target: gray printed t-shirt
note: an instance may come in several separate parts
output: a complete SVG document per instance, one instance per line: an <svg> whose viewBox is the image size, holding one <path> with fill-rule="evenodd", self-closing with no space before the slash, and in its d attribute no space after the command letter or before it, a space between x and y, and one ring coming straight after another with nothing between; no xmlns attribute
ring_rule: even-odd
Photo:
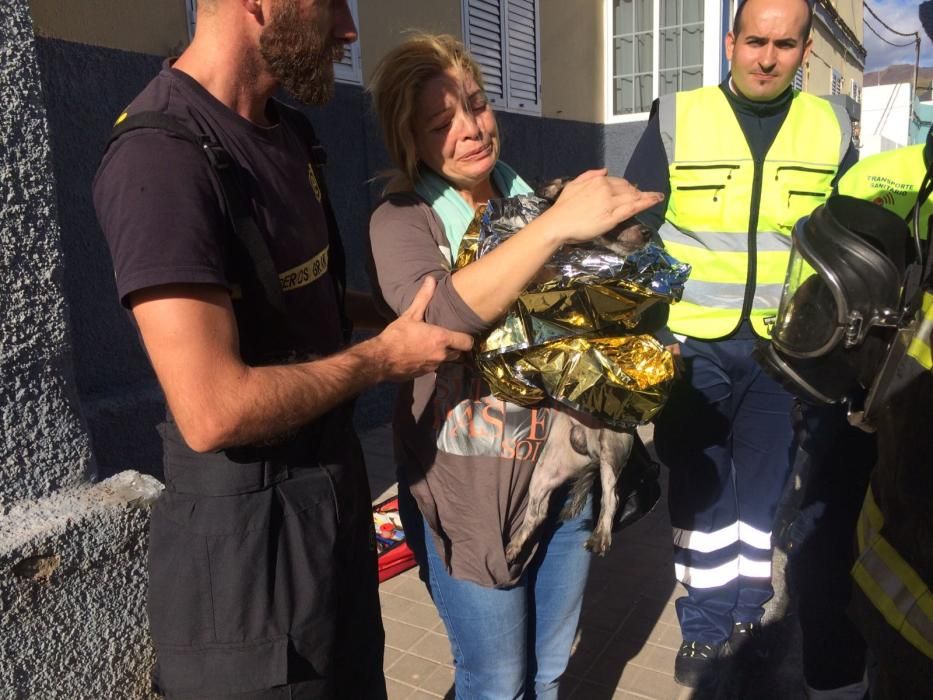
<svg viewBox="0 0 933 700"><path fill-rule="evenodd" d="M534 465L550 432L550 406L524 408L493 397L487 384L464 363L446 363L434 374L423 376L401 388L394 423L397 456L406 472L414 497L431 528L438 551L444 553L451 576L487 586L506 586L516 583L535 549L530 547L525 558L510 567L505 558L505 546L521 525L527 503L529 482ZM424 316L426 321L454 330L478 335L487 325L468 307L453 287L449 265L440 248L448 245L442 223L430 207L412 194L388 199L377 208L370 221L370 237L377 283L383 299L397 315L408 307L426 276L433 276L439 283Z"/></svg>

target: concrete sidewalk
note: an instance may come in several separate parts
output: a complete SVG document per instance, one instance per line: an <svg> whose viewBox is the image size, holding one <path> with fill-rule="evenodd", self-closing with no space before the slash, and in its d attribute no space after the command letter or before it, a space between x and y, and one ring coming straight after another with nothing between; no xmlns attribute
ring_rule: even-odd
<svg viewBox="0 0 933 700"><path fill-rule="evenodd" d="M684 593L674 580L670 527L664 497L654 511L616 536L610 553L604 558L594 557L572 657L561 685L560 699L590 700L718 698L794 700L805 697L801 689L798 636L793 632L781 634L786 646L763 667L730 675L715 692L698 692L678 686L673 679L673 660L681 641L673 601ZM453 698L453 671L450 647L443 625L415 569L381 584L380 594L386 635L385 666L390 700ZM383 426L362 435L374 495L381 500L395 493L390 427ZM642 436L650 444L650 428Z"/></svg>

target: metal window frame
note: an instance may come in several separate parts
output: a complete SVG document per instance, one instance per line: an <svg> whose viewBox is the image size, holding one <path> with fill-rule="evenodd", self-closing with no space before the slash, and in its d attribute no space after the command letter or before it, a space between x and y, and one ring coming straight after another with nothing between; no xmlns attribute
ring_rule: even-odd
<svg viewBox="0 0 933 700"><path fill-rule="evenodd" d="M728 27L726 20L731 18L734 7L729 0L704 0L703 22L704 30L702 76L702 85L707 86L717 84L722 80L725 57L723 40ZM650 112L643 112L623 115L613 114L613 94L614 82L613 69L614 33L612 5L614 0L604 0L603 6L604 106L603 111L605 124L647 121ZM660 76L660 0L653 0L652 33L653 40L652 53L652 96L655 100L659 96ZM706 32L709 27L720 28L722 35Z"/></svg>

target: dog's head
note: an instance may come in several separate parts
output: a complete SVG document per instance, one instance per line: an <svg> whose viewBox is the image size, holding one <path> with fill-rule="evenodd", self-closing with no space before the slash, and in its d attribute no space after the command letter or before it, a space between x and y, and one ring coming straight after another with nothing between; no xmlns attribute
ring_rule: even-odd
<svg viewBox="0 0 933 700"><path fill-rule="evenodd" d="M594 242L620 256L627 256L645 247L652 237L652 229L644 224L634 216L622 222L606 233L594 239ZM534 189L536 195L553 204L557 201L563 188L570 182L571 178L556 178L551 180L538 182Z"/></svg>

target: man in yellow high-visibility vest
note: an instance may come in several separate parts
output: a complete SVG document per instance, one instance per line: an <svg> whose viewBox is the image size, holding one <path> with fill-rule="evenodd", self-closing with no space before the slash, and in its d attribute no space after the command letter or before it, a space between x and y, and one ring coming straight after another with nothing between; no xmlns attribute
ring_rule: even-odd
<svg viewBox="0 0 933 700"><path fill-rule="evenodd" d="M675 661L675 680L695 687L715 678L720 657L757 633L765 603L771 596L771 532L775 509L788 474L793 437L790 416L792 397L762 372L750 355L756 341L767 336L765 318L775 313L785 274L793 224L825 199L839 173L858 158L851 145L851 123L843 109L790 87L796 72L809 53L812 9L806 1L748 0L740 4L725 45L732 72L722 84L661 96L624 176L641 187L670 194L656 212L662 238L672 255L694 266L681 303L672 307L669 325L683 361L685 375L656 423L655 441L660 457L670 469L669 505L674 534L676 576L688 593L676 603L683 641Z"/></svg>

